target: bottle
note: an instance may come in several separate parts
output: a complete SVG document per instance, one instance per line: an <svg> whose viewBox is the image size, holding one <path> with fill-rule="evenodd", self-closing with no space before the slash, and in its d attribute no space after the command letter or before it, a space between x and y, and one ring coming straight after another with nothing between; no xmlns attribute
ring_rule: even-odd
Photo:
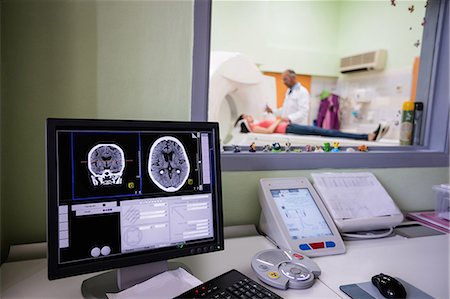
<svg viewBox="0 0 450 299"><path fill-rule="evenodd" d="M421 132L423 113L423 108L424 106L422 102L415 102L414 117L413 136L413 145L421 145L421 139L420 141L421 136Z"/></svg>
<svg viewBox="0 0 450 299"><path fill-rule="evenodd" d="M400 131L400 145L411 145L412 143L413 134L414 114L414 109L415 103L412 101L405 101L403 104L402 113L402 117Z"/></svg>

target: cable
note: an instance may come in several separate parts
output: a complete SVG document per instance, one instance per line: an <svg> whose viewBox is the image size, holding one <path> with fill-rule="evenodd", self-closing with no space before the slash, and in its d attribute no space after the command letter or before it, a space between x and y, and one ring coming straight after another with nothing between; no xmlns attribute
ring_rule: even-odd
<svg viewBox="0 0 450 299"><path fill-rule="evenodd" d="M393 233L393 228L388 228L390 229L386 232L380 233L381 234L376 234L372 232L368 232L365 234L357 234L345 233L341 233L342 236L347 238L366 239L374 239L387 237Z"/></svg>

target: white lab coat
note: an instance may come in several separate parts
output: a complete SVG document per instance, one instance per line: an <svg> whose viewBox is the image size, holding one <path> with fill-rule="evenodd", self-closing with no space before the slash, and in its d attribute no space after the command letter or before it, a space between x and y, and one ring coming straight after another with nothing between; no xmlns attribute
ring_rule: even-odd
<svg viewBox="0 0 450 299"><path fill-rule="evenodd" d="M286 91L285 98L283 104L283 106L273 111L275 115L290 119L292 123L304 125L308 125L309 107L309 94L306 88L299 83L298 83ZM293 92L289 93L290 89Z"/></svg>

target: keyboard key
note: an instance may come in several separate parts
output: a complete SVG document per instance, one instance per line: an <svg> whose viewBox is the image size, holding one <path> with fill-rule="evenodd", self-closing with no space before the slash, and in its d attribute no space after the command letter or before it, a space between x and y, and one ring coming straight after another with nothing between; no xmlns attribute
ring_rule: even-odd
<svg viewBox="0 0 450 299"><path fill-rule="evenodd" d="M194 288L176 297L177 299L186 298L198 298L199 294L203 298L226 299L238 298L245 299L262 299L266 298L271 299L281 299L283 298L273 293L263 286L235 270L231 270L204 283L201 288Z"/></svg>
<svg viewBox="0 0 450 299"><path fill-rule="evenodd" d="M235 296L239 297L241 294L242 293L237 290L236 290L232 292Z"/></svg>

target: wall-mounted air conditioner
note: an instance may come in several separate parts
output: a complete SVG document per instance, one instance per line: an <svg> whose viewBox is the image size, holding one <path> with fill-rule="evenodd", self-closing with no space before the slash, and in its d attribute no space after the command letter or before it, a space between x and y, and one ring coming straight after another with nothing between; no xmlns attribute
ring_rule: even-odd
<svg viewBox="0 0 450 299"><path fill-rule="evenodd" d="M387 50L379 50L350 56L341 58L340 67L340 73L346 73L364 71L369 71L374 70L379 71L384 69L386 62L387 54Z"/></svg>

